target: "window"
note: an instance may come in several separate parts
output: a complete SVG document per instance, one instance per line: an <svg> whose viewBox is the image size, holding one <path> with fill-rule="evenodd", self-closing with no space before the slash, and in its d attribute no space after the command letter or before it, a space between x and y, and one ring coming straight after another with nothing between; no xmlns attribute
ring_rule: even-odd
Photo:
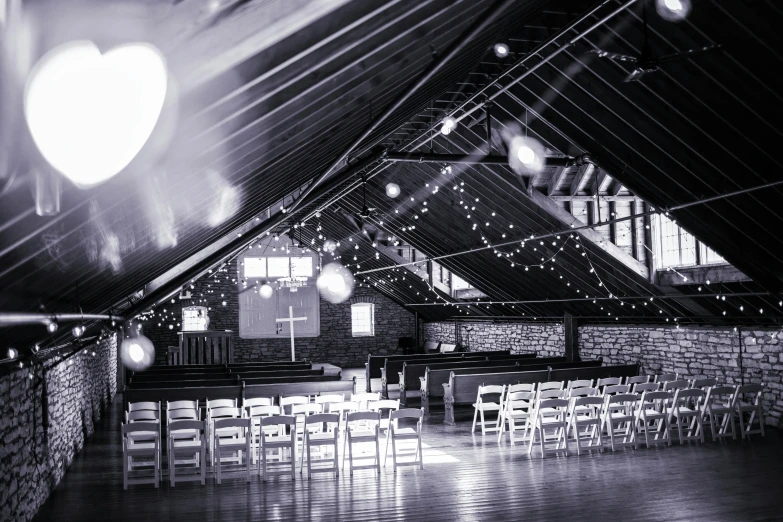
<svg viewBox="0 0 783 522"><path fill-rule="evenodd" d="M352 333L354 337L369 336L374 336L374 304L370 303L357 303L351 305L352 327Z"/></svg>
<svg viewBox="0 0 783 522"><path fill-rule="evenodd" d="M289 261L290 257L268 257L268 277L273 277L277 278L282 277L288 277L290 274Z"/></svg>
<svg viewBox="0 0 783 522"><path fill-rule="evenodd" d="M468 289L472 288L472 285L463 279L456 275L457 274L452 273L452 278L453 290L457 290Z"/></svg>
<svg viewBox="0 0 783 522"><path fill-rule="evenodd" d="M183 307L182 314L182 331L207 331L209 323L208 312L206 307L199 306Z"/></svg>
<svg viewBox="0 0 783 522"><path fill-rule="evenodd" d="M245 278L265 278L267 274L266 263L266 258L262 257L244 257L244 270Z"/></svg>
<svg viewBox="0 0 783 522"><path fill-rule="evenodd" d="M313 277L313 257L291 257L291 276L298 277Z"/></svg>
<svg viewBox="0 0 783 522"><path fill-rule="evenodd" d="M660 244L661 254L660 259L661 267L687 266L697 264L696 253L696 241L694 237L671 220L664 216L660 216L659 224Z"/></svg>

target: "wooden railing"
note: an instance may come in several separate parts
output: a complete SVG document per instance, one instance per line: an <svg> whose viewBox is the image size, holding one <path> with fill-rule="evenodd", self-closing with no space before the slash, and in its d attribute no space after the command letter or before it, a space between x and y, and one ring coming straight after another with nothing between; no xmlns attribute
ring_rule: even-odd
<svg viewBox="0 0 783 522"><path fill-rule="evenodd" d="M200 331L198 332L179 332L179 352L169 349L168 360L168 365L209 364L218 364L233 363L233 332L225 331Z"/></svg>

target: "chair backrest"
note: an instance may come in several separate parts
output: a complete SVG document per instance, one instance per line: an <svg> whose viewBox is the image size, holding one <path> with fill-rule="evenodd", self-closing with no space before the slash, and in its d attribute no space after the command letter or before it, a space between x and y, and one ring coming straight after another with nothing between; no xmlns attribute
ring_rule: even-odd
<svg viewBox="0 0 783 522"><path fill-rule="evenodd" d="M309 415L305 418L305 424L308 425L312 424L331 423L335 423L335 424L340 422L340 416L335 413L317 413Z"/></svg>
<svg viewBox="0 0 783 522"><path fill-rule="evenodd" d="M540 401L539 406L539 411L544 409L557 410L561 410L564 414L569 406L569 401L565 399L551 398L553 399L547 399ZM550 413L546 414L550 416Z"/></svg>
<svg viewBox="0 0 783 522"><path fill-rule="evenodd" d="M341 403L345 401L344 395L340 394L329 394L325 395L320 395L315 397L315 404L322 404Z"/></svg>
<svg viewBox="0 0 783 522"><path fill-rule="evenodd" d="M539 401L558 398L558 399L567 397L568 390L556 389L548 389L550 390L538 391L538 399Z"/></svg>
<svg viewBox="0 0 783 522"><path fill-rule="evenodd" d="M291 396L287 397L281 397L280 401L280 405L282 410L284 414L288 414L292 413L291 407L297 405L307 404L310 402L309 397L305 396Z"/></svg>
<svg viewBox="0 0 783 522"><path fill-rule="evenodd" d="M198 409L190 408L181 408L179 409L167 409L166 414L168 423L170 424L173 422L181 420L200 420L200 413Z"/></svg>
<svg viewBox="0 0 783 522"><path fill-rule="evenodd" d="M323 404L308 403L306 404L296 404L292 405L291 412L292 415L302 415L309 416L313 414L321 414L323 411Z"/></svg>
<svg viewBox="0 0 783 522"><path fill-rule="evenodd" d="M670 381L676 381L678 376L677 373L663 373L655 376L654 382L660 383L664 383Z"/></svg>
<svg viewBox="0 0 783 522"><path fill-rule="evenodd" d="M715 386L709 388L707 391L704 403L704 407L705 409L713 405L718 405L726 407L732 407L734 398L736 391L736 386Z"/></svg>
<svg viewBox="0 0 783 522"><path fill-rule="evenodd" d="M150 432L159 433L159 427L158 423L150 422L135 422L133 423L123 423L121 426L121 431L123 436L128 433L137 432Z"/></svg>
<svg viewBox="0 0 783 522"><path fill-rule="evenodd" d="M159 412L154 410L139 410L135 411L131 411L126 413L126 423L149 422L155 422L159 421Z"/></svg>
<svg viewBox="0 0 783 522"><path fill-rule="evenodd" d="M695 379L691 381L691 387L701 389L717 386L717 379L713 378L702 378L700 379Z"/></svg>
<svg viewBox="0 0 783 522"><path fill-rule="evenodd" d="M641 394L640 401L640 408L653 409L658 411L662 411L662 406L672 397L670 392L666 391L645 391Z"/></svg>
<svg viewBox="0 0 783 522"><path fill-rule="evenodd" d="M372 421L380 424L381 415L379 411L362 411L360 412L350 412L347 414L347 418L346 422L349 423L363 421Z"/></svg>
<svg viewBox="0 0 783 522"><path fill-rule="evenodd" d="M750 396L750 398L746 400L757 406L760 405L761 399L764 389L762 384L753 383L749 384L737 386L735 397L735 401L740 400L743 395Z"/></svg>
<svg viewBox="0 0 783 522"><path fill-rule="evenodd" d="M359 406L357 402L343 401L345 402L331 403L329 406L329 412L336 413L352 412L357 411Z"/></svg>
<svg viewBox="0 0 783 522"><path fill-rule="evenodd" d="M660 383L650 382L646 382L644 383L638 383L633 385L632 391L638 394L642 393L647 392L657 391L660 387Z"/></svg>
<svg viewBox="0 0 783 522"><path fill-rule="evenodd" d="M636 376L628 376L626 379L625 384L632 385L646 383L650 382L650 375L638 375Z"/></svg>
<svg viewBox="0 0 783 522"><path fill-rule="evenodd" d="M261 406L253 406L247 407L248 415L251 418L266 417L274 415L281 415L281 410L280 406L272 405L263 405Z"/></svg>
<svg viewBox="0 0 783 522"><path fill-rule="evenodd" d="M223 418L219 419L214 419L214 428L217 436L217 431L226 428L243 428L247 430L251 429L251 420L246 418Z"/></svg>
<svg viewBox="0 0 783 522"><path fill-rule="evenodd" d="M198 420L180 420L169 423L168 428L168 432L171 436L171 434L177 431L188 431L199 430L202 434L206 432L206 422Z"/></svg>
<svg viewBox="0 0 783 522"><path fill-rule="evenodd" d="M238 418L242 417L241 411L236 407L218 407L210 410L210 419L229 418Z"/></svg>
<svg viewBox="0 0 783 522"><path fill-rule="evenodd" d="M599 378L595 386L599 388L606 386L614 386L622 384L622 378L618 377L608 377L604 378Z"/></svg>
<svg viewBox="0 0 783 522"><path fill-rule="evenodd" d="M535 383L520 383L508 385L507 389L507 393L524 392L531 392L535 391Z"/></svg>
<svg viewBox="0 0 783 522"><path fill-rule="evenodd" d="M551 381L549 382L542 382L538 383L537 391L556 390L563 389L563 381Z"/></svg>
<svg viewBox="0 0 783 522"><path fill-rule="evenodd" d="M505 389L505 385L480 385L478 389L478 396L480 400L483 395L498 394L502 397L504 393Z"/></svg>
<svg viewBox="0 0 783 522"><path fill-rule="evenodd" d="M179 400L177 401L166 401L166 410L189 409L199 409L198 400Z"/></svg>
<svg viewBox="0 0 783 522"><path fill-rule="evenodd" d="M423 419L423 410L415 408L404 408L399 410L391 412L390 418L392 421L397 419L410 418Z"/></svg>
<svg viewBox="0 0 783 522"><path fill-rule="evenodd" d="M536 396L536 392L532 391L521 391L519 392L511 392L506 395L505 410L518 410L531 408Z"/></svg>
<svg viewBox="0 0 783 522"><path fill-rule="evenodd" d="M232 407L237 407L237 399L216 399L212 400L206 399L206 407L208 411L209 411L215 408Z"/></svg>
<svg viewBox="0 0 783 522"><path fill-rule="evenodd" d="M358 404L359 410L367 410L369 402L376 401L380 400L380 393L376 392L367 393L353 394L351 396L350 402L354 402Z"/></svg>
<svg viewBox="0 0 783 522"><path fill-rule="evenodd" d="M606 396L607 404L612 405L631 404L635 404L641 399L638 395L630 393L618 393L617 395Z"/></svg>
<svg viewBox="0 0 783 522"><path fill-rule="evenodd" d="M589 379L585 380L573 380L568 382L566 389L571 390L577 388L592 388L593 384L593 380Z"/></svg>
<svg viewBox="0 0 783 522"><path fill-rule="evenodd" d="M262 417L260 420L260 426L296 426L296 417L287 415L273 415L268 417Z"/></svg>
<svg viewBox="0 0 783 522"><path fill-rule="evenodd" d="M387 410L391 411L398 410L400 406L399 400L388 400L381 400L369 403L368 407L369 411L374 412L379 412Z"/></svg>
<svg viewBox="0 0 783 522"><path fill-rule="evenodd" d="M673 391L683 389L687 389L689 386L689 382L686 380L676 380L672 381L667 381L664 385L664 391Z"/></svg>
<svg viewBox="0 0 783 522"><path fill-rule="evenodd" d="M248 408L248 407L263 406L270 406L274 405L274 398L266 397L257 397L255 398L245 399L243 402L243 407Z"/></svg>
<svg viewBox="0 0 783 522"><path fill-rule="evenodd" d="M130 403L129 402L127 412L141 411L161 411L161 406L160 402L136 402L134 403Z"/></svg>
<svg viewBox="0 0 783 522"><path fill-rule="evenodd" d="M694 389L680 388L675 391L672 403L673 407L688 406L690 401L692 400L698 404L705 398L705 392L700 389Z"/></svg>
<svg viewBox="0 0 783 522"><path fill-rule="evenodd" d="M595 407L595 412L597 413L603 403L603 397L592 395L594 396L587 396L577 397L573 398L572 406L575 407L584 406L588 406Z"/></svg>
<svg viewBox="0 0 783 522"><path fill-rule="evenodd" d="M590 387L582 387L578 388L574 388L569 391L569 397L574 398L580 397L595 396L598 394L598 388Z"/></svg>
<svg viewBox="0 0 783 522"><path fill-rule="evenodd" d="M603 393L605 396L612 395L624 394L628 394L630 390L630 385L616 384L618 385L609 385L604 388Z"/></svg>

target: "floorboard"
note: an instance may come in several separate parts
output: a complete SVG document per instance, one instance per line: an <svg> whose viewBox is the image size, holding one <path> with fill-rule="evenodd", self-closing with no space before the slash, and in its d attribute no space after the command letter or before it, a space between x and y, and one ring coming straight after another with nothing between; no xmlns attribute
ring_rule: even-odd
<svg viewBox="0 0 783 522"><path fill-rule="evenodd" d="M528 458L523 446L498 445L495 434L470 434L472 410L458 410L456 427L443 425L443 412L434 412L424 425L424 470L404 468L395 475L389 465L378 478L373 470L357 471L352 478L346 472L336 479L330 474L316 474L312 480L275 478L264 484L256 476L249 485L240 479L227 479L219 487L210 476L205 487L191 482L170 488L166 482L157 490L148 485L131 486L127 492L122 487L119 426L122 405L117 401L36 517L35 521L152 521L313 520L330 519L343 521L392 520L463 521L486 520L544 520L692 521L783 520L783 495L779 492L783 477L783 438L772 428L765 439L668 447L575 455ZM361 372L348 370L342 373L348 379Z"/></svg>

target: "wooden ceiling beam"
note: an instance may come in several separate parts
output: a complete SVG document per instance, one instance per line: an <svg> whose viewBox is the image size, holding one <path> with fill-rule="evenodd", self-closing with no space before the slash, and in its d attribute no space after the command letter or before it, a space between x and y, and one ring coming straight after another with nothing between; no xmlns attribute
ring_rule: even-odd
<svg viewBox="0 0 783 522"><path fill-rule="evenodd" d="M558 190L560 185L565 178L566 174L568 170L568 167L561 167L555 169L549 181L547 188L547 196L551 196Z"/></svg>

